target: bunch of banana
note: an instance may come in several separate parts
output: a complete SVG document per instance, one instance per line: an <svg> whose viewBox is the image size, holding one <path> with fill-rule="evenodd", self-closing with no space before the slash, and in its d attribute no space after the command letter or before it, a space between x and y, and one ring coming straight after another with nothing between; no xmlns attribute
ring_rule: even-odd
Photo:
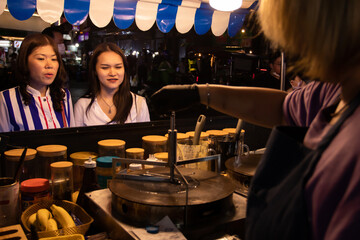
<svg viewBox="0 0 360 240"><path fill-rule="evenodd" d="M62 228L76 227L74 220L73 219L67 211L63 208L54 204L52 204L52 205L50 208L52 212L52 213L57 221L58 222L61 224Z"/></svg>
<svg viewBox="0 0 360 240"><path fill-rule="evenodd" d="M55 219L52 216L51 212L48 210L44 208L40 209L35 213L30 216L28 220L28 224L31 226L35 226L35 229L38 231L53 231L58 229L57 223Z"/></svg>

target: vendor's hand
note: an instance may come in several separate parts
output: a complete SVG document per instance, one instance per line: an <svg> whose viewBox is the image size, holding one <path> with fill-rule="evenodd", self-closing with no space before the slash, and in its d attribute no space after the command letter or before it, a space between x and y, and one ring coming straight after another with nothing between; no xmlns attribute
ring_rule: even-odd
<svg viewBox="0 0 360 240"><path fill-rule="evenodd" d="M200 102L199 92L196 84L191 85L168 85L162 88L156 92L152 95L150 100L153 105L158 112L165 113L171 111L177 111L184 110L190 107L195 104Z"/></svg>

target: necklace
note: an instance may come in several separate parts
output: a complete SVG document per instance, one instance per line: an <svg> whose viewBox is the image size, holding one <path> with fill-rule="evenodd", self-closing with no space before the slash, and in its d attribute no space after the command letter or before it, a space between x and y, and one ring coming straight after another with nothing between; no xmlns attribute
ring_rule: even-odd
<svg viewBox="0 0 360 240"><path fill-rule="evenodd" d="M99 95L102 101L109 107L108 114L111 114L111 109L114 105L113 103L111 106L103 99L101 95Z"/></svg>

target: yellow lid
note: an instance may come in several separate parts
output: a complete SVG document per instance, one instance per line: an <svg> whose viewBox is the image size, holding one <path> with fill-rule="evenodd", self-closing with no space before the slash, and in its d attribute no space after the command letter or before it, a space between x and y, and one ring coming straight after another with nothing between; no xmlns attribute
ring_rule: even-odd
<svg viewBox="0 0 360 240"><path fill-rule="evenodd" d="M211 136L215 136L216 137L220 136L224 136L228 135L228 133L224 131L220 130L209 130L205 132L207 133Z"/></svg>
<svg viewBox="0 0 360 240"><path fill-rule="evenodd" d="M127 150L126 148L126 153L143 153L144 151L144 149L142 148L128 148Z"/></svg>
<svg viewBox="0 0 360 240"><path fill-rule="evenodd" d="M183 140L189 138L188 134L184 133L177 133L177 140ZM168 134L165 134L165 137L168 138Z"/></svg>
<svg viewBox="0 0 360 240"><path fill-rule="evenodd" d="M167 142L167 138L165 136L157 135L146 135L148 136L144 136L143 135L142 140L146 142L159 143L165 143Z"/></svg>
<svg viewBox="0 0 360 240"><path fill-rule="evenodd" d="M69 161L58 161L60 162L55 162L50 164L51 167L54 168L65 168L72 167L73 165L73 163Z"/></svg>
<svg viewBox="0 0 360 240"><path fill-rule="evenodd" d="M224 128L223 131L224 131L231 134L235 134L236 130L236 128Z"/></svg>
<svg viewBox="0 0 360 240"><path fill-rule="evenodd" d="M204 139L209 137L209 134L205 132L201 132L200 137L200 139ZM194 131L190 131L185 133L191 138L195 137L194 136L195 131L194 133Z"/></svg>
<svg viewBox="0 0 360 240"><path fill-rule="evenodd" d="M165 161L168 161L168 152L159 152L154 154L155 158Z"/></svg>
<svg viewBox="0 0 360 240"><path fill-rule="evenodd" d="M90 157L94 160L98 157L97 153L93 152L89 152L83 151L81 152L77 152L70 154L70 159L73 161L74 165L83 165L85 161L87 161Z"/></svg>
<svg viewBox="0 0 360 240"><path fill-rule="evenodd" d="M57 156L61 156L66 154L67 148L66 146L62 145L44 145L36 148L38 155L48 157Z"/></svg>
<svg viewBox="0 0 360 240"><path fill-rule="evenodd" d="M120 147L125 145L126 143L125 141L118 139L106 139L104 140L98 141L98 145L104 147Z"/></svg>
<svg viewBox="0 0 360 240"><path fill-rule="evenodd" d="M19 161L24 149L12 149L10 150L4 152L4 153L6 160L13 161ZM36 155L37 151L34 149L28 148L26 154L24 161L25 159L25 161L34 159Z"/></svg>

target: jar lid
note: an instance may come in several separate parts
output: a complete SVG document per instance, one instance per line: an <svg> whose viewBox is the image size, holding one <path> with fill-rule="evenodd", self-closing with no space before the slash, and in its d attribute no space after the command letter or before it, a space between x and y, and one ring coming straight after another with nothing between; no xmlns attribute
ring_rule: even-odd
<svg viewBox="0 0 360 240"><path fill-rule="evenodd" d="M112 164L113 158L119 158L116 156L101 156L103 157L99 157L96 159L97 167L101 167L110 168L112 167Z"/></svg>
<svg viewBox="0 0 360 240"><path fill-rule="evenodd" d="M19 161L24 149L12 149L10 150L4 152L4 153L6 160L13 161ZM36 155L37 151L34 149L28 148L26 154L26 155L24 160L26 161L34 159Z"/></svg>
<svg viewBox="0 0 360 240"><path fill-rule="evenodd" d="M165 161L168 161L168 152L159 152L154 154L155 158Z"/></svg>
<svg viewBox="0 0 360 240"><path fill-rule="evenodd" d="M73 161L74 165L78 165L82 166L84 163L84 162L88 160L89 158L90 157L95 160L98 156L97 153L93 152L89 152L83 151L81 152L75 152L71 154L70 155L70 159Z"/></svg>
<svg viewBox="0 0 360 240"><path fill-rule="evenodd" d="M142 140L146 142L159 143L165 143L167 142L167 138L165 136L157 135L146 135L148 136L144 136L143 135Z"/></svg>
<svg viewBox="0 0 360 240"><path fill-rule="evenodd" d="M236 128L224 128L223 131L224 131L231 134L235 134L236 130Z"/></svg>
<svg viewBox="0 0 360 240"><path fill-rule="evenodd" d="M120 147L125 145L126 143L125 141L118 139L107 139L99 141L98 140L98 144L99 146L108 147Z"/></svg>
<svg viewBox="0 0 360 240"><path fill-rule="evenodd" d="M220 130L209 130L205 132L209 134L209 136L211 136L220 137L228 135L228 132L227 132Z"/></svg>
<svg viewBox="0 0 360 240"><path fill-rule="evenodd" d="M51 167L54 168L68 168L73 166L73 163L69 161L58 161L60 162L55 162L50 164Z"/></svg>
<svg viewBox="0 0 360 240"><path fill-rule="evenodd" d="M200 139L204 139L209 137L209 134L205 132L201 132L200 137ZM190 131L185 133L191 138L193 138L195 133L194 131Z"/></svg>
<svg viewBox="0 0 360 240"><path fill-rule="evenodd" d="M182 140L190 138L189 137L189 135L185 133L177 133L177 140ZM168 138L168 134L165 134L165 137Z"/></svg>
<svg viewBox="0 0 360 240"><path fill-rule="evenodd" d="M21 183L20 189L22 192L26 192L33 193L45 191L49 189L50 187L49 181L48 179L40 178L32 178L34 179L29 179L22 182Z"/></svg>
<svg viewBox="0 0 360 240"><path fill-rule="evenodd" d="M126 148L126 153L144 153L144 149L142 148L128 148L127 150Z"/></svg>
<svg viewBox="0 0 360 240"><path fill-rule="evenodd" d="M44 145L36 148L37 151L40 156L48 157L59 156L65 155L67 150L67 147L63 145Z"/></svg>

